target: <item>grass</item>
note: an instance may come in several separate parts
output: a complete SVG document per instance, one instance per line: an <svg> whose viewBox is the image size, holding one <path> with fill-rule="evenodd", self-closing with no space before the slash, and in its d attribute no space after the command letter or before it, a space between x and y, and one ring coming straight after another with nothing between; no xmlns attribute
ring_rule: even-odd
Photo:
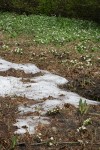
<svg viewBox="0 0 100 150"><path fill-rule="evenodd" d="M27 35L32 35L33 41L40 43L48 44L52 43L57 44L63 44L67 42L74 41L78 41L83 42L83 41L87 42L88 40L91 41L100 42L100 27L95 23L87 21L79 20L57 17L51 17L34 15L30 15L28 16L24 15L20 15L8 13L0 13L0 30L1 30L10 35L10 37L14 37L22 35L22 34ZM82 48L83 50L83 47Z"/></svg>

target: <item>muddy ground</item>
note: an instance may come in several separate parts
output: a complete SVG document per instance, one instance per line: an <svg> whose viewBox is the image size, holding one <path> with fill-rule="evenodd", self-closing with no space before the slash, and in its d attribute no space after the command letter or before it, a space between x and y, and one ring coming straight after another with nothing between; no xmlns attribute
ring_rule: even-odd
<svg viewBox="0 0 100 150"><path fill-rule="evenodd" d="M21 103L25 104L28 100L24 98L20 97L0 97L0 150L59 150L100 150L100 106L90 106L88 111L86 115L81 115L78 109L73 106L69 104L66 104L63 109L54 114L50 114L50 121L51 119L50 125L45 126L41 124L38 127L35 135L26 134L22 136L13 134L16 129L13 125L16 121L18 114L18 105ZM86 64L86 59L83 58L87 55L85 54L80 54L74 50L70 52L70 49L74 49L74 43L69 43L63 46L47 45L37 44L33 42L29 39L22 37L15 39L4 37L1 33L0 40L0 56L6 60L16 63L33 63L41 69L46 70L64 77L69 80L69 83L61 87L67 90L73 91L86 98L98 101L100 101L100 70L99 66L100 64L99 53L95 52L96 53L91 54L91 61L92 65L88 66ZM16 71L12 69L5 72L0 72L0 75L7 76L26 77L23 71ZM77 130L87 118L91 118L92 122L91 124L87 126L86 130L79 132ZM72 60L77 60L77 63L72 63ZM80 68L79 63L82 62L82 66ZM30 77L33 75L29 74L26 76ZM15 50L19 48L19 52ZM6 45L4 49L3 45Z"/></svg>

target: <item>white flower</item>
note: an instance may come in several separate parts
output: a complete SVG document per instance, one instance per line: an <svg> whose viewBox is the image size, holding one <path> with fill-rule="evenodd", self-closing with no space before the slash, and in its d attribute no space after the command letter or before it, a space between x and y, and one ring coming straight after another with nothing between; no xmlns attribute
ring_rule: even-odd
<svg viewBox="0 0 100 150"><path fill-rule="evenodd" d="M83 144L83 141L82 140L78 140L79 143Z"/></svg>
<svg viewBox="0 0 100 150"><path fill-rule="evenodd" d="M49 142L49 146L52 146L54 144L51 142Z"/></svg>
<svg viewBox="0 0 100 150"><path fill-rule="evenodd" d="M43 134L39 133L37 134L40 136Z"/></svg>
<svg viewBox="0 0 100 150"><path fill-rule="evenodd" d="M84 126L81 127L82 130L86 130L86 127Z"/></svg>
<svg viewBox="0 0 100 150"><path fill-rule="evenodd" d="M50 140L54 140L53 136L52 138L51 136Z"/></svg>

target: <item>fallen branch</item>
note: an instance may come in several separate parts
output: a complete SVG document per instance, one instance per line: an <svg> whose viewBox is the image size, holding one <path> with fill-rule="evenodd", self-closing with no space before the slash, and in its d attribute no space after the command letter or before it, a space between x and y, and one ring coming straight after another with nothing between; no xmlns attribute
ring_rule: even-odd
<svg viewBox="0 0 100 150"><path fill-rule="evenodd" d="M48 143L46 142L42 142L40 143L36 143L30 145L32 146L38 146L43 145Z"/></svg>
<svg viewBox="0 0 100 150"><path fill-rule="evenodd" d="M100 113L89 113L89 115L91 115L100 116Z"/></svg>
<svg viewBox="0 0 100 150"><path fill-rule="evenodd" d="M80 142L54 142L54 144L59 145L65 144L70 145L80 145ZM31 144L31 146L38 146L43 145L48 143L48 141L46 142L44 142Z"/></svg>
<svg viewBox="0 0 100 150"><path fill-rule="evenodd" d="M64 144L71 145L79 145L80 147L81 143L79 142L56 142L53 144L60 145ZM32 146L38 146L43 145L49 143L47 142L42 142L40 143L36 143L30 145ZM93 145L97 145L100 146L100 143L92 143ZM85 144L87 145L91 145L92 144L90 143Z"/></svg>
<svg viewBox="0 0 100 150"><path fill-rule="evenodd" d="M60 145L64 144L71 145L80 145L80 142L57 142L56 144Z"/></svg>

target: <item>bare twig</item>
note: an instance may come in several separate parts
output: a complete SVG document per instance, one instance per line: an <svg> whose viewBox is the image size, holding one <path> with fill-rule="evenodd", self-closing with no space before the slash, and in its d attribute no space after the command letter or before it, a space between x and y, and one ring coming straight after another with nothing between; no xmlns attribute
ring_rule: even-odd
<svg viewBox="0 0 100 150"><path fill-rule="evenodd" d="M60 145L64 144L71 145L80 145L80 142L57 142L56 144Z"/></svg>
<svg viewBox="0 0 100 150"><path fill-rule="evenodd" d="M64 144L71 145L80 145L80 142L56 142L53 144L60 145ZM48 141L44 142L31 144L31 146L38 146L43 145L48 143Z"/></svg>
<svg viewBox="0 0 100 150"><path fill-rule="evenodd" d="M46 142L36 143L30 145L32 146L38 146L42 145L47 144L47 140Z"/></svg>
<svg viewBox="0 0 100 150"><path fill-rule="evenodd" d="M89 113L89 115L100 116L100 113Z"/></svg>

